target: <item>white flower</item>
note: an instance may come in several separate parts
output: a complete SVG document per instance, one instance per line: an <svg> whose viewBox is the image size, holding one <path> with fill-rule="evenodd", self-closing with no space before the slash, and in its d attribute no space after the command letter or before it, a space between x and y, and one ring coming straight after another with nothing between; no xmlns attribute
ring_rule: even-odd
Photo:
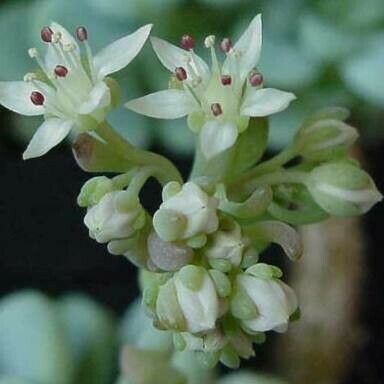
<svg viewBox="0 0 384 384"><path fill-rule="evenodd" d="M295 312L298 306L296 295L292 289L280 280L273 278L266 278L255 276L248 272L252 268L237 276L237 288L242 290L248 297L256 308L255 315L241 320L241 324L244 330L252 332L262 332L270 330L274 330L280 332L286 331L289 321L290 316Z"/></svg>
<svg viewBox="0 0 384 384"><path fill-rule="evenodd" d="M184 267L178 272L165 284L160 287L159 293L156 304L156 313L162 325L168 329L172 329L185 332L195 333L213 330L217 319L219 315L219 302L214 283L205 268L189 265Z"/></svg>
<svg viewBox="0 0 384 384"><path fill-rule="evenodd" d="M203 234L211 233L217 230L218 224L217 210L218 204L218 200L210 196L196 184L192 182L188 182L175 190L173 195L169 197L161 204L159 209L155 214L153 220L155 229L159 236L166 241L172 241L186 239Z"/></svg>
<svg viewBox="0 0 384 384"><path fill-rule="evenodd" d="M87 213L84 219L85 224L89 230L90 237L101 243L105 243L110 241L128 238L135 234L138 229L143 225L143 219L144 211L138 199L132 199L126 191L114 191L105 194L103 198L95 205L88 209ZM131 201L123 201L127 199Z"/></svg>
<svg viewBox="0 0 384 384"><path fill-rule="evenodd" d="M43 59L34 47L28 51L30 56L36 59L42 71L43 77L32 73L26 75L24 81L8 82L0 82L0 104L17 113L30 116L39 115L44 115L45 121L38 129L23 155L24 160L43 155L65 138L74 127L80 130L94 129L97 124L103 120L112 102L112 96L107 81L106 76L120 70L130 63L138 53L149 36L151 25L143 26L135 32L112 43L93 56L87 41L88 37L87 30L83 27L79 27L76 32L78 40L82 42L85 47L87 59L87 66L83 63L79 46L74 38L63 27L56 23L52 23L50 27L43 27L41 34L42 39L47 45L47 53Z"/></svg>
<svg viewBox="0 0 384 384"><path fill-rule="evenodd" d="M210 263L211 262L217 260L223 260L227 261L232 265L237 267L241 264L244 251L244 248L248 245L242 235L240 226L234 221L227 220L222 222L218 231L212 234L211 238L209 240L207 245L204 249L204 253Z"/></svg>
<svg viewBox="0 0 384 384"><path fill-rule="evenodd" d="M258 62L262 43L261 16L257 15L237 42L233 47L229 39L225 39L220 43L221 49L227 54L223 65L219 64L214 48L215 36L208 36L205 41L206 47L211 49L212 55L212 69L193 51L194 43L190 36L184 36L182 40L182 49L158 38L152 37L151 42L156 53L163 65L175 75L174 88L154 93L131 101L126 104L128 108L142 114L157 118L174 119L189 115L188 121L191 129L199 133L201 150L208 160L234 145L239 134L247 128L249 117L257 117L266 116L284 110L295 97L293 94L270 88L262 88L263 77L254 69Z"/></svg>

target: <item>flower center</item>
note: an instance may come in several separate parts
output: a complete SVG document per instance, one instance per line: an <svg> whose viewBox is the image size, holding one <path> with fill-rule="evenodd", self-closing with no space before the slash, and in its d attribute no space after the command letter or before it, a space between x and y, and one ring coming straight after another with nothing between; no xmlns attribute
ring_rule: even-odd
<svg viewBox="0 0 384 384"><path fill-rule="evenodd" d="M50 82L47 86L37 79L36 75L28 74L24 77L25 81L33 83L37 91L31 95L31 101L36 105L43 105L47 112L60 117L76 115L78 107L96 82L96 77L93 62L93 56L88 41L88 30L84 27L78 27L76 30L76 36L79 41L82 42L86 50L89 72L84 67L82 63L80 53L75 44L70 41L60 31L56 31L47 26L42 28L41 33L41 39L48 44L58 63L54 68L48 68L47 64L40 56L39 51L35 48L31 48L28 52L31 58L34 58ZM56 91L54 99L50 93ZM51 102L47 102L47 97Z"/></svg>

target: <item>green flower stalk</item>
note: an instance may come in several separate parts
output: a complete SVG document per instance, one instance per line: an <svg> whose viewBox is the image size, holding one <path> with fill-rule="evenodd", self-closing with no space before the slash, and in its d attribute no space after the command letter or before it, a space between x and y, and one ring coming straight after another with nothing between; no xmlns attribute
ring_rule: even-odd
<svg viewBox="0 0 384 384"><path fill-rule="evenodd" d="M75 33L86 52L85 64L76 41L58 23L42 29L42 40L48 44L48 55L43 61L34 49L30 52L37 60L43 72L27 75L24 82L0 82L0 103L12 110L29 115L44 114L45 121L28 146L23 158L40 156L57 144L72 130L74 134L73 152L78 165L87 172L115 173L115 176L97 176L86 182L78 196L78 204L87 209L84 220L90 237L103 244L111 254L125 256L139 268L144 306L155 327L172 332L175 349L194 352L199 361L207 367L214 367L219 361L230 368L238 368L241 358L247 359L254 355L254 345L265 342L265 331L284 332L299 313L299 302L293 290L281 280L282 272L277 267L263 262L263 251L272 243L278 244L292 261L298 260L302 252L300 237L293 226L318 222L330 216L355 216L365 213L382 198L373 181L347 153L358 136L357 130L346 123L348 112L341 108L328 108L306 118L290 145L272 158L261 161L268 144L268 116L284 110L296 97L291 93L264 87L264 78L257 69L261 48L261 16L257 14L235 45L226 37L218 44L226 57L222 65L215 52L216 38L210 34L203 43L211 51L212 68L194 52L195 40L189 35L182 36L181 49L157 38L151 38L152 45L162 64L172 72L169 89L129 101L125 106L150 117L172 119L187 116L186 124L197 135L195 160L189 180L184 181L175 165L163 156L137 148L119 136L106 121L108 113L117 106L119 85L106 76L124 67L136 56L148 37L151 26L146 26L107 47L94 57L88 44L88 32L82 27ZM140 200L140 193L149 178L155 178L162 186L162 202L152 217Z"/></svg>

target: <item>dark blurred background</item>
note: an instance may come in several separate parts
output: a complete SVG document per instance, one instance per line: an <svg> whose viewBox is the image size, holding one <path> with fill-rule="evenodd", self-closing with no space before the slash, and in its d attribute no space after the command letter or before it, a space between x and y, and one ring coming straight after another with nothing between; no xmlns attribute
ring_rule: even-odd
<svg viewBox="0 0 384 384"><path fill-rule="evenodd" d="M352 113L350 122L358 128L362 137L357 152L377 183L380 190L384 190L383 164L384 134L384 2L380 0L266 0L262 1L232 0L163 0L68 0L64 2L56 0L3 0L0 5L0 81L19 79L34 67L26 52L29 47L38 45L40 27L54 20L73 30L78 25L85 25L89 28L91 44L96 49L149 21L155 24L153 33L177 43L183 33L193 34L200 45L198 51L204 54L202 40L208 34L235 37L256 13L263 13L264 42L260 67L268 85L295 92L298 98L290 110L272 118L270 155L289 142L297 125L304 116L323 106L336 104L350 108ZM35 118L25 119L0 108L0 298L24 288L34 288L55 297L69 291L80 291L88 294L120 316L138 293L135 268L125 258L109 255L104 247L90 239L82 222L85 212L74 203L82 185L90 176L82 172L75 164L68 145L62 145L41 159L22 162L21 153L39 123ZM358 224L364 240L362 249L361 268L364 272L354 284L360 285L356 299L356 320L363 335L350 355L350 365L343 377L328 383L383 383L384 330L383 287L384 262L381 254L383 247L382 227L384 208L379 204ZM111 116L111 122L119 132L137 145L161 152L172 158L186 177L192 162L193 138L182 121L163 122L144 118L122 109ZM125 100L162 88L167 84L167 74L147 45L145 52L117 77L123 87ZM272 343L246 366L279 372L278 362L269 356L274 354L274 337ZM158 186L154 184L146 187L143 197L146 206L154 208L158 202ZM343 251L348 255L348 240Z"/></svg>

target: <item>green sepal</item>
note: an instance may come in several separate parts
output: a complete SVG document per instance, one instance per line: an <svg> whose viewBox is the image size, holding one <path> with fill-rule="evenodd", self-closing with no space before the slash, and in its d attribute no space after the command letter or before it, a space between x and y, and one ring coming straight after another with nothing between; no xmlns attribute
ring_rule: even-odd
<svg viewBox="0 0 384 384"><path fill-rule="evenodd" d="M240 365L240 359L238 355L233 348L229 345L227 345L222 351L220 355L220 362L227 367L233 369L238 369Z"/></svg>
<svg viewBox="0 0 384 384"><path fill-rule="evenodd" d="M230 281L227 276L223 273L217 270L212 269L214 270L209 270L209 273L211 277L214 282L218 295L222 298L228 297L231 293L231 285Z"/></svg>
<svg viewBox="0 0 384 384"><path fill-rule="evenodd" d="M233 316L239 319L244 320L249 320L258 317L258 311L256 306L254 303L244 290L239 286L234 289L234 293L231 299L230 304L230 309Z"/></svg>
<svg viewBox="0 0 384 384"><path fill-rule="evenodd" d="M273 265L269 265L264 263L257 263L246 270L246 273L250 274L253 276L264 279L277 279L282 277L283 275L282 271L277 267Z"/></svg>
<svg viewBox="0 0 384 384"><path fill-rule="evenodd" d="M184 286L193 291L198 291L201 287L203 283L206 273L204 268L198 267L194 265L187 265L180 270L177 275L180 280Z"/></svg>

